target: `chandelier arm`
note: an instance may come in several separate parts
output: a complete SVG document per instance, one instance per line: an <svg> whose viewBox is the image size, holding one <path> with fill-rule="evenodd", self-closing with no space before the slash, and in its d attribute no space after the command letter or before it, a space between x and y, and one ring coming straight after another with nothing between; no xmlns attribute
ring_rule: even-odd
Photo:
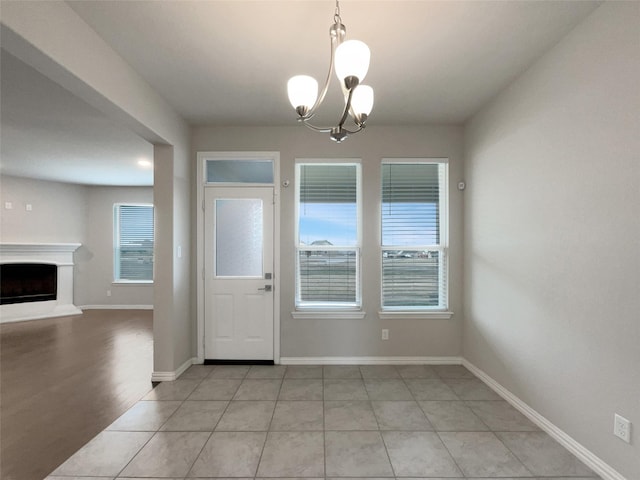
<svg viewBox="0 0 640 480"><path fill-rule="evenodd" d="M321 104L323 101L328 91L334 71L335 53L336 49L342 42L346 33L346 29L340 21L339 15L330 29L330 40L331 44L330 59L330 67L322 90L315 103L308 112L305 118L310 118Z"/></svg>
<svg viewBox="0 0 640 480"><path fill-rule="evenodd" d="M333 53L332 51L331 62L331 66L329 70L325 84L313 107L309 111L311 115L315 114L316 109L320 106L324 99L328 91L332 75L334 70L333 65Z"/></svg>
<svg viewBox="0 0 640 480"><path fill-rule="evenodd" d="M348 116L349 112L351 109L352 95L353 97L354 88L352 88L348 90L348 95L344 111L340 120L338 124L338 127L342 129L343 126Z"/></svg>
<svg viewBox="0 0 640 480"><path fill-rule="evenodd" d="M352 131L345 128L342 128L342 130L351 135L357 133L361 131L365 128L365 125L357 125L359 129Z"/></svg>
<svg viewBox="0 0 640 480"><path fill-rule="evenodd" d="M306 119L301 122L308 128L317 132L324 133L329 133L333 130L332 129L331 127L321 127L315 126L309 123L308 123Z"/></svg>

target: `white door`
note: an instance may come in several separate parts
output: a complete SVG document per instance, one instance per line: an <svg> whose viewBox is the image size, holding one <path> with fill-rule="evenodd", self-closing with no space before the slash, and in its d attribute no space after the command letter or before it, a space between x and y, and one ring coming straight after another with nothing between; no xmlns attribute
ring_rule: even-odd
<svg viewBox="0 0 640 480"><path fill-rule="evenodd" d="M273 268L274 196L273 187L205 187L205 358L220 360L274 360L274 317Z"/></svg>

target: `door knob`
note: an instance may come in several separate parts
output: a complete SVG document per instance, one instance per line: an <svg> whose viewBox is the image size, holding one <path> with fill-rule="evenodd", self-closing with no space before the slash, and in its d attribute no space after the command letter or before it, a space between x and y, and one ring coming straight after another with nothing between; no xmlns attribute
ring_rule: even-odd
<svg viewBox="0 0 640 480"><path fill-rule="evenodd" d="M257 290L262 290L266 292L268 292L272 291L272 285L265 285L265 287L264 288L260 288Z"/></svg>

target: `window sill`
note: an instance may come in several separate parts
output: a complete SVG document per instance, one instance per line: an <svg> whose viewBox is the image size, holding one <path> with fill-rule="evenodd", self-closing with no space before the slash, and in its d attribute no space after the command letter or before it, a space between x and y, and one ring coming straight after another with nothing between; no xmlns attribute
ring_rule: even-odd
<svg viewBox="0 0 640 480"><path fill-rule="evenodd" d="M428 320L435 319L450 319L455 313L448 311L379 311L378 315L381 320L406 319L424 319Z"/></svg>
<svg viewBox="0 0 640 480"><path fill-rule="evenodd" d="M294 319L334 319L341 320L362 319L366 316L366 312L358 310L359 311L329 310L308 310L302 311L298 310L290 313Z"/></svg>
<svg viewBox="0 0 640 480"><path fill-rule="evenodd" d="M112 285L123 286L144 286L148 285L151 286L153 285L153 281L124 281L120 280L122 281L114 281L113 280Z"/></svg>

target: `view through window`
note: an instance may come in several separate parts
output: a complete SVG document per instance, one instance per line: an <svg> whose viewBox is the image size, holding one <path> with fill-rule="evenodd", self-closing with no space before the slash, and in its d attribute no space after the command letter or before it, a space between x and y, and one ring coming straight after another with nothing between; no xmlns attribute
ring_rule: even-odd
<svg viewBox="0 0 640 480"><path fill-rule="evenodd" d="M447 253L444 230L446 219L446 172L447 164L443 162L435 163L426 161L406 163L383 161L382 166L381 206L382 304L383 309L446 309Z"/></svg>
<svg viewBox="0 0 640 480"><path fill-rule="evenodd" d="M332 163L330 164L297 164L297 209L298 215L297 234L297 273L296 306L343 307L357 307L360 303L359 269L360 239L359 229L360 165L352 163Z"/></svg>

